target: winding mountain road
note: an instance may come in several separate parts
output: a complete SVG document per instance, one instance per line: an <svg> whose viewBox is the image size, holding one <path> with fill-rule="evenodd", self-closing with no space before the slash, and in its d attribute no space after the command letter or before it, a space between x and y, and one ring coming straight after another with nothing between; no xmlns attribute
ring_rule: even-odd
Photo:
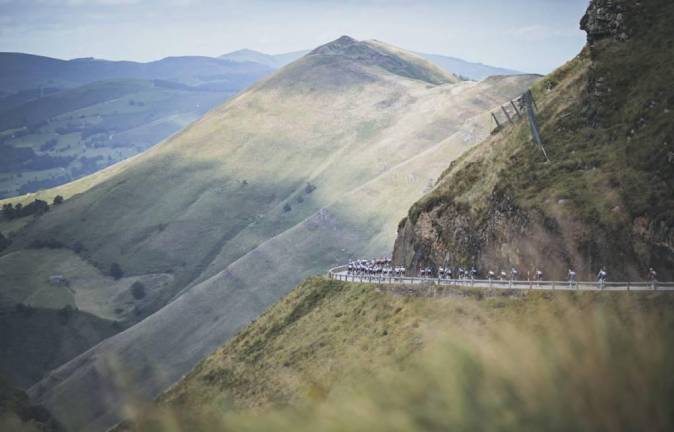
<svg viewBox="0 0 674 432"><path fill-rule="evenodd" d="M674 291L674 282L606 282L602 284L595 281L579 281L572 283L565 281L502 280L496 279L489 280L475 279L459 279L408 277L358 275L349 273L346 266L340 266L332 269L327 273L330 279L348 282L391 285L434 285L485 288L527 290L539 290L594 291Z"/></svg>

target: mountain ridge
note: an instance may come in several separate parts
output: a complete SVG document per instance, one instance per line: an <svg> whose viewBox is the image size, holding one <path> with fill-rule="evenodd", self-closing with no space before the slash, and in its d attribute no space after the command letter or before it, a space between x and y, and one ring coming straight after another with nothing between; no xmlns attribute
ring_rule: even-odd
<svg viewBox="0 0 674 432"><path fill-rule="evenodd" d="M52 238L68 246L79 240L84 247L81 255L104 273L113 261L134 278L147 273L170 273L173 283L154 294L166 304L144 320L60 367L29 390L72 427L107 428L124 416L120 409L129 391L151 397L176 380L200 359L303 279L365 250L378 255L390 248L398 219L447 163L490 133L489 110L522 92L537 78L532 76L511 77L480 83L459 81L411 53L392 63L322 55L306 56L255 85L163 143L142 154L90 190L68 200L18 233L9 249L18 253L35 238ZM118 371L108 358L122 365L132 388L112 387L99 397L82 400L77 395L91 394L91 386L102 378L113 380ZM392 57L396 48L366 45L367 51ZM432 77L442 83L433 84L416 76Z"/></svg>

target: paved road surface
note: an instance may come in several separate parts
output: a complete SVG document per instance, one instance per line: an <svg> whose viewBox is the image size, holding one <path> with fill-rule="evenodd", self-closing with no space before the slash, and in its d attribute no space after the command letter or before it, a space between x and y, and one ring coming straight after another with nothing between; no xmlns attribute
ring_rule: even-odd
<svg viewBox="0 0 674 432"><path fill-rule="evenodd" d="M564 281L517 281L503 280L441 279L433 278L374 276L358 275L348 273L344 266L340 266L329 271L328 276L332 279L357 283L366 283L396 285L412 285L416 284L489 288L531 290L551 290L614 291L674 291L674 282L658 282L654 284L647 282L607 282L601 285L597 282L591 282L579 281L574 284Z"/></svg>

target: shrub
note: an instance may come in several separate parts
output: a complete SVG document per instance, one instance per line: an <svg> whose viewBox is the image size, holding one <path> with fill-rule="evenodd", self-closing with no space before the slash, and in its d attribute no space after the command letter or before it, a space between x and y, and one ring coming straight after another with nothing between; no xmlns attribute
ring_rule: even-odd
<svg viewBox="0 0 674 432"><path fill-rule="evenodd" d="M0 234L0 251L1 251L8 247L11 242L10 240L1 233Z"/></svg>
<svg viewBox="0 0 674 432"><path fill-rule="evenodd" d="M81 253L85 249L83 245L80 241L76 241L73 245L72 248L73 252L74 252L77 254Z"/></svg>
<svg viewBox="0 0 674 432"><path fill-rule="evenodd" d="M58 317L59 321L62 325L66 325L69 322L74 311L74 309L71 305L67 305L63 307L58 311Z"/></svg>
<svg viewBox="0 0 674 432"><path fill-rule="evenodd" d="M15 308L16 312L24 317L29 317L33 314L34 310L32 306L21 303L16 303Z"/></svg>
<svg viewBox="0 0 674 432"><path fill-rule="evenodd" d="M53 201L53 205L58 205L62 204L64 200L63 196L59 195L58 195L54 197Z"/></svg>
<svg viewBox="0 0 674 432"><path fill-rule="evenodd" d="M285 212L289 212L293 209L292 208L289 203L286 203L283 207L283 211Z"/></svg>
<svg viewBox="0 0 674 432"><path fill-rule="evenodd" d="M41 249L45 248L50 249L54 249L65 248L65 245L61 241L54 239L37 239L32 241L29 245L30 248L37 249Z"/></svg>
<svg viewBox="0 0 674 432"><path fill-rule="evenodd" d="M122 278L124 273L120 265L116 262L111 264L109 273L111 277L112 277L116 280L118 280Z"/></svg>
<svg viewBox="0 0 674 432"><path fill-rule="evenodd" d="M4 217L9 220L32 215L41 215L49 210L49 204L45 201L37 199L25 206L19 203L14 206L10 203L3 205L2 210Z"/></svg>
<svg viewBox="0 0 674 432"><path fill-rule="evenodd" d="M137 281L132 284L130 288L132 296L135 298L133 299L139 300L145 297L146 295L145 289L145 285L141 282Z"/></svg>
<svg viewBox="0 0 674 432"><path fill-rule="evenodd" d="M309 182L306 186L304 190L306 194L310 194L314 191L315 191L317 187Z"/></svg>
<svg viewBox="0 0 674 432"><path fill-rule="evenodd" d="M16 211L14 207L11 203L7 203L2 206L2 209L3 217L8 220L14 219L16 216Z"/></svg>

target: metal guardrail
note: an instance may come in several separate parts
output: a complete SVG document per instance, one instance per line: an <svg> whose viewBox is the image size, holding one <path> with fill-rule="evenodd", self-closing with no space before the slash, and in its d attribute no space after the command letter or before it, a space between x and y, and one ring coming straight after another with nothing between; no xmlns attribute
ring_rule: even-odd
<svg viewBox="0 0 674 432"><path fill-rule="evenodd" d="M469 287L503 289L563 291L674 291L674 282L590 282L580 281L572 283L568 281L538 281L471 279L449 279L410 277L359 275L347 273L348 266L340 266L332 269L327 273L330 279L348 282L395 285L416 285L420 284L429 285Z"/></svg>

